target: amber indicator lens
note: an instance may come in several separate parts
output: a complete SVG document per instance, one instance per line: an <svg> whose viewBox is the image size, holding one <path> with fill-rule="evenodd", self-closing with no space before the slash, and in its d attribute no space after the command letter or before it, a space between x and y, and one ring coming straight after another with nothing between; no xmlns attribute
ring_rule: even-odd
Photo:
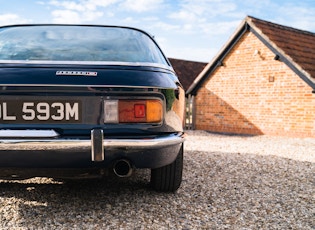
<svg viewBox="0 0 315 230"><path fill-rule="evenodd" d="M146 116L146 121L149 123L158 123L162 121L163 117L163 106L162 101L158 100L147 100L146 103L146 109L147 107Z"/></svg>

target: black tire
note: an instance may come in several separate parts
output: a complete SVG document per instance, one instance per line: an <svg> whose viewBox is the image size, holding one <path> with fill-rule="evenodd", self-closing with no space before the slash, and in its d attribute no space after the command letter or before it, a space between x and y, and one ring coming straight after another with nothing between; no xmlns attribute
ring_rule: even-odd
<svg viewBox="0 0 315 230"><path fill-rule="evenodd" d="M168 165L159 168L153 169L151 169L151 178L150 183L154 190L161 192L174 192L179 188L182 181L183 161L183 143L177 157L174 162Z"/></svg>

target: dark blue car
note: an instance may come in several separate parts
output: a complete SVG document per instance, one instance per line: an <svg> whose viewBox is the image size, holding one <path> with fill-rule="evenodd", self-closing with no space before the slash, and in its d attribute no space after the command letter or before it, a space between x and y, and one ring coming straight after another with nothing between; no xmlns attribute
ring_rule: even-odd
<svg viewBox="0 0 315 230"><path fill-rule="evenodd" d="M181 184L183 165L183 147L184 135L183 128L185 95L181 85L171 65L154 40L146 33L140 30L126 27L79 25L15 25L0 27L0 178L9 179L23 179L38 176L47 176L57 178L81 178L102 176L109 170L114 170L115 174L121 177L130 176L134 168L151 168L151 185L155 190L168 192L177 190Z"/></svg>

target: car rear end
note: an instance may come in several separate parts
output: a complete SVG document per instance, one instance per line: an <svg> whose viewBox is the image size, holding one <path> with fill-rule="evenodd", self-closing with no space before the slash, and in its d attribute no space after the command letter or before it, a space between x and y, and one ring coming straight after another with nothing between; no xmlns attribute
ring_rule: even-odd
<svg viewBox="0 0 315 230"><path fill-rule="evenodd" d="M4 27L0 28L0 124L0 163L1 171L0 178L16 179L34 176L73 177L90 177L103 174L111 168L119 177L129 176L134 168L148 168L152 169L151 182L156 191L175 191L180 185L182 174L183 146L184 134L182 129L184 109L184 92L173 70L156 44L145 32L134 29L117 27L58 25L26 25Z"/></svg>

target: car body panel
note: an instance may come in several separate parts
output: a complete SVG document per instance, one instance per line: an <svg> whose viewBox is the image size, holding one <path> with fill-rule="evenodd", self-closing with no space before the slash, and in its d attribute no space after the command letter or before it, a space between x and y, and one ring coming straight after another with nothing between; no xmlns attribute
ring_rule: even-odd
<svg viewBox="0 0 315 230"><path fill-rule="evenodd" d="M87 66L71 64L71 67L67 67L56 65L50 65L43 67L40 65L35 66L17 64L17 66L9 66L5 64L1 64L0 60L0 77L1 85L6 86L65 86L78 87L82 86L101 87L131 87L164 88L176 88L176 79L174 79L174 72L160 68L152 67L114 66L95 67L87 65ZM97 76L84 76L74 73L80 73L85 72L97 73ZM75 74L63 75L56 75L60 71L73 73Z"/></svg>

